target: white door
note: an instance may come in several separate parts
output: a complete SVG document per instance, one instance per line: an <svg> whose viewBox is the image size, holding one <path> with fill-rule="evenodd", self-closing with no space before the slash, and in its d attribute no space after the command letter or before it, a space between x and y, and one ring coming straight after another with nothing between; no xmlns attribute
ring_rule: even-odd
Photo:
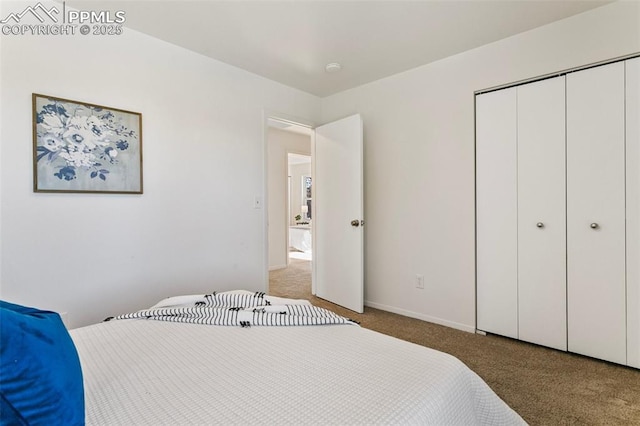
<svg viewBox="0 0 640 426"><path fill-rule="evenodd" d="M518 165L517 169L518 203L518 289L519 339L563 350L567 350L566 313L566 233L565 182L565 76L519 86L517 94L518 137L517 144Z"/></svg>
<svg viewBox="0 0 640 426"><path fill-rule="evenodd" d="M627 235L626 239L627 247L627 364L640 369L640 58L626 61L626 132L626 172L627 216L626 227Z"/></svg>
<svg viewBox="0 0 640 426"><path fill-rule="evenodd" d="M570 351L622 364L626 364L625 222L625 63L620 62L569 74L567 78L567 213L568 347Z"/></svg>
<svg viewBox="0 0 640 426"><path fill-rule="evenodd" d="M477 329L518 339L517 268L517 149L516 88L510 88L476 96L476 174L477 302Z"/></svg>
<svg viewBox="0 0 640 426"><path fill-rule="evenodd" d="M315 294L319 297L359 313L363 313L363 283L364 279L363 264L363 125L361 116L357 114L316 128L312 150L313 172L313 250L314 256L312 277Z"/></svg>

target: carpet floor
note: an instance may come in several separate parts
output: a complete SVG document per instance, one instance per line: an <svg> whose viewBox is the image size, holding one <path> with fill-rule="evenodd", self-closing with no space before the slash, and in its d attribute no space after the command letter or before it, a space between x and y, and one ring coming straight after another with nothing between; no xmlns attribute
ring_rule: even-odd
<svg viewBox="0 0 640 426"><path fill-rule="evenodd" d="M293 259L288 268L272 271L270 275L270 295L309 300L315 305L327 308L339 314L360 322L363 327L454 355L485 380L496 393L531 425L640 425L640 370L630 368L493 335L481 336L375 309L366 307L364 314L358 314L311 295L311 262Z"/></svg>

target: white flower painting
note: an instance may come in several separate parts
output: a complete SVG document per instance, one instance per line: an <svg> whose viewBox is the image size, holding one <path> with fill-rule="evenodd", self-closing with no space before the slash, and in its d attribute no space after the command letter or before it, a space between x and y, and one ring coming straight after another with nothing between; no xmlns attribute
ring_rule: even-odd
<svg viewBox="0 0 640 426"><path fill-rule="evenodd" d="M127 111L42 95L33 94L34 144L34 192L83 192L142 193L142 155L141 114Z"/></svg>

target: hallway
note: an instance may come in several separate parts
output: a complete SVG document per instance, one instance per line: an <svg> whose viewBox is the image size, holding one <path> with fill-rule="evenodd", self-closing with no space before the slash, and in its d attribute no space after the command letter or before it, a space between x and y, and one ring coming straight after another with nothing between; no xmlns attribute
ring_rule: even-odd
<svg viewBox="0 0 640 426"><path fill-rule="evenodd" d="M274 296L285 297L296 299L303 299L312 300L311 287L311 261L291 258L288 268L279 269L269 272L269 294Z"/></svg>

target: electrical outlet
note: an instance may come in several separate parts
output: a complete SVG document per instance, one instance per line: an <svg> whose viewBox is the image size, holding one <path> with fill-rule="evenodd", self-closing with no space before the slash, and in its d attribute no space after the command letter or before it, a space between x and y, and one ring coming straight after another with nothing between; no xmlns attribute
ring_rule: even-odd
<svg viewBox="0 0 640 426"><path fill-rule="evenodd" d="M417 274L416 277L416 288L420 289L424 289L424 276L420 274Z"/></svg>

